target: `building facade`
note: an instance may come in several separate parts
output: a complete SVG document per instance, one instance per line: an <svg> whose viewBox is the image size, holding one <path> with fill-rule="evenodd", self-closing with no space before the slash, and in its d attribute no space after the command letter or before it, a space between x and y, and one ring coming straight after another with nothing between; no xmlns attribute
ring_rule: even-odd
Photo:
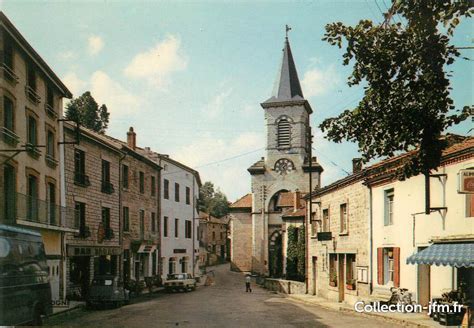
<svg viewBox="0 0 474 328"><path fill-rule="evenodd" d="M198 231L198 237L200 249L200 266L211 266L225 262L228 256L227 252L228 244L228 225L226 217L220 219L212 216L204 212L200 212L199 217L200 217Z"/></svg>
<svg viewBox="0 0 474 328"><path fill-rule="evenodd" d="M310 144L311 129L310 124L311 107L308 101L304 99L288 39L287 37L284 44L282 64L277 79L272 97L261 104L265 114L265 122L267 134L266 147L266 156L251 166L248 170L251 175L252 204L251 209L251 226L245 223L250 219L242 213L231 218L236 221L233 227L241 229L247 227L246 231L232 231L233 245L241 243L237 239L241 238L247 240L250 234L251 252L244 254L232 253L233 266L246 268L251 261L251 271L263 275L268 275L282 265L283 256L272 254L272 250L283 250L282 245L273 245L270 250L270 241L282 241L283 226L282 211L278 204L283 193L296 191L305 192L320 185L320 175L322 168L311 155ZM280 263L272 262L275 267L270 267L270 258L281 258ZM312 178L310 183L310 170L312 174Z"/></svg>
<svg viewBox="0 0 474 328"><path fill-rule="evenodd" d="M1 171L0 178L0 221L5 224L22 226L39 231L43 238L49 269L52 298L56 300L63 299L65 295L65 254L63 246L66 232L77 232L73 225L74 209L65 207L64 194L64 175L59 164L63 150L61 143L63 139L61 124L58 119L62 117L62 99L73 97L70 92L53 71L2 12L0 12L0 60L2 64L0 71L0 167Z"/></svg>
<svg viewBox="0 0 474 328"><path fill-rule="evenodd" d="M67 234L66 240L68 285L67 292L69 299L84 299L94 276L106 274L119 275L120 260L122 252L120 238L120 221L119 204L120 194L119 183L120 169L119 164L123 154L118 146L112 143L104 136L83 127L78 128L75 124L64 123L64 131L66 144L65 149L64 161L66 182L66 203L68 207L75 208L76 214L74 223L79 232Z"/></svg>

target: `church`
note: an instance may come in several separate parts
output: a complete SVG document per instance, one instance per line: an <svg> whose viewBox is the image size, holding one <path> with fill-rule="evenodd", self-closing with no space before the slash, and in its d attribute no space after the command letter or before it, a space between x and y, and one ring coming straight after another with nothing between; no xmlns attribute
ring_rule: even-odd
<svg viewBox="0 0 474 328"><path fill-rule="evenodd" d="M287 35L284 42L281 64L271 97L262 103L266 128L266 151L265 156L248 168L251 178L251 192L230 205L231 227L231 270L248 271L264 276L281 277L285 276L287 229L290 225L303 226L306 211L301 196L320 186L320 176L323 170L315 158L311 156L311 137L310 116L313 111L308 101L304 98Z"/></svg>

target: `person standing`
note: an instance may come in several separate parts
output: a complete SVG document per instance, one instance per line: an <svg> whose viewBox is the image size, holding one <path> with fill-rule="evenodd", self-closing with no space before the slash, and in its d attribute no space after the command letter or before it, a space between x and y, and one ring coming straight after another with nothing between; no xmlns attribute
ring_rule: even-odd
<svg viewBox="0 0 474 328"><path fill-rule="evenodd" d="M251 285L251 279L250 275L247 275L245 279L246 288L246 292L252 292Z"/></svg>

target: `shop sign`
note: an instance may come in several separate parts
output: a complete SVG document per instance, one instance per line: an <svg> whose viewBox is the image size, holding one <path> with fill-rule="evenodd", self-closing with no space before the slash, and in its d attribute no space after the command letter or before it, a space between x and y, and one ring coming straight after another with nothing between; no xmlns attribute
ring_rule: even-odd
<svg viewBox="0 0 474 328"><path fill-rule="evenodd" d="M459 193L463 193L470 194L474 193L474 169L464 169L459 171Z"/></svg>

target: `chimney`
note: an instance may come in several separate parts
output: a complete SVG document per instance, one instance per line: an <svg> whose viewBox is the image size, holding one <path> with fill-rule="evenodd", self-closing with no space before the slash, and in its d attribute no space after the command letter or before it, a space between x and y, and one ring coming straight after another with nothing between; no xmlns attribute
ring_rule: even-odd
<svg viewBox="0 0 474 328"><path fill-rule="evenodd" d="M294 193L294 201L293 203L294 207L294 211L298 210L300 208L301 204L301 193L297 188L296 191Z"/></svg>
<svg viewBox="0 0 474 328"><path fill-rule="evenodd" d="M134 131L133 127L130 127L128 132L127 133L127 145L134 150L136 149L136 134Z"/></svg>
<svg viewBox="0 0 474 328"><path fill-rule="evenodd" d="M353 167L352 173L354 174L362 171L362 158L353 158L352 161L352 169Z"/></svg>

